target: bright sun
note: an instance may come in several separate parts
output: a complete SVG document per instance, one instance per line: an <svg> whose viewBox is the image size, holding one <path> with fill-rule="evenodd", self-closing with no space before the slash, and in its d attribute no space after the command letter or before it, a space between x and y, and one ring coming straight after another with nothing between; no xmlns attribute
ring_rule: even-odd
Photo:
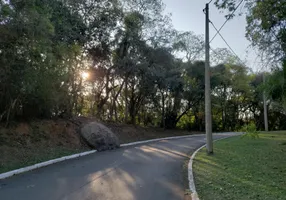
<svg viewBox="0 0 286 200"><path fill-rule="evenodd" d="M89 75L89 73L87 72L82 72L81 76L82 76L83 79L88 79Z"/></svg>

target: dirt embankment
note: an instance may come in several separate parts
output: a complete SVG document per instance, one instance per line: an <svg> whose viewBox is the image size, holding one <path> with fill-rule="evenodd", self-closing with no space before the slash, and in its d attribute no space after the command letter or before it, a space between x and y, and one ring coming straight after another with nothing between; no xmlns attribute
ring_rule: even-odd
<svg viewBox="0 0 286 200"><path fill-rule="evenodd" d="M76 126L72 123L62 120L53 121L45 120L43 121L35 121L27 123L19 123L11 125L8 128L0 127L0 173L3 172L33 164L55 158L83 151L88 148L80 137L76 130Z"/></svg>
<svg viewBox="0 0 286 200"><path fill-rule="evenodd" d="M82 119L68 120L45 120L29 122L16 123L7 128L0 126L0 173L51 159L76 153L91 149L88 146L80 136L79 131L82 125L91 121L95 121L95 119L87 118L80 118ZM190 132L178 130L166 130L158 128L146 128L137 126L112 123L102 123L111 129L119 138L121 143L125 143L156 138L157 138L191 134Z"/></svg>

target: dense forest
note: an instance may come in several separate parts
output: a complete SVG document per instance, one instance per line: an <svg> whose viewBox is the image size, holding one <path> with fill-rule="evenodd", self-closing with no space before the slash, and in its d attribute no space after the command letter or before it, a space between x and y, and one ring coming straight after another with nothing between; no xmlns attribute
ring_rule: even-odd
<svg viewBox="0 0 286 200"><path fill-rule="evenodd" d="M164 13L164 5L161 0L0 0L0 121L8 126L11 121L40 119L71 118L77 116L93 116L100 120L134 124L144 126L158 126L170 129L177 128L204 131L204 37L190 32L181 32L174 29L169 15ZM263 84L263 72L256 73L228 50L223 48L211 49L211 78L213 131L224 131L239 130L244 124L255 123L258 129L264 129L263 114L263 91L266 95L270 130L286 129L286 96L285 92L286 62L285 56L286 48L286 5L279 1L268 0L262 1L247 0L245 6L247 13L247 38L266 56L267 70ZM220 9L227 9L231 12L239 2L234 0L216 0L215 5Z"/></svg>

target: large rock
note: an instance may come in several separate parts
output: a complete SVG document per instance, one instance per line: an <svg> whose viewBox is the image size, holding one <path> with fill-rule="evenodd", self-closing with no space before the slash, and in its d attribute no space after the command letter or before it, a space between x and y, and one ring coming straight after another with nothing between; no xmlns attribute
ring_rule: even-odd
<svg viewBox="0 0 286 200"><path fill-rule="evenodd" d="M118 138L110 129L103 125L97 122L92 122L85 125L81 128L81 134L82 136L90 146L94 148L99 151L108 150L118 148L120 147L120 143Z"/></svg>

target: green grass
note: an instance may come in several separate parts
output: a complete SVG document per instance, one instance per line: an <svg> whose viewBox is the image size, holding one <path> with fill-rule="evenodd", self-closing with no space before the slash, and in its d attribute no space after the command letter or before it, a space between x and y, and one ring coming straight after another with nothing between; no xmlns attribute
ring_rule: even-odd
<svg viewBox="0 0 286 200"><path fill-rule="evenodd" d="M49 160L59 158L65 156L71 155L77 153L83 152L84 150L83 149L79 150L75 149L71 149L62 147L57 147L53 148L48 148L28 149L22 149L18 151L14 151L11 155L10 159L8 161L4 159L1 159L1 155L0 158L0 173L2 173L16 169L24 167L35 164Z"/></svg>
<svg viewBox="0 0 286 200"><path fill-rule="evenodd" d="M286 200L286 132L272 132L259 134L259 139L252 139L248 137L243 138L239 137L230 138L225 140L215 142L214 149L215 154L211 156L206 155L205 149L201 150L197 155L194 162L194 172L197 191L201 200L248 200L252 199L259 200Z"/></svg>

